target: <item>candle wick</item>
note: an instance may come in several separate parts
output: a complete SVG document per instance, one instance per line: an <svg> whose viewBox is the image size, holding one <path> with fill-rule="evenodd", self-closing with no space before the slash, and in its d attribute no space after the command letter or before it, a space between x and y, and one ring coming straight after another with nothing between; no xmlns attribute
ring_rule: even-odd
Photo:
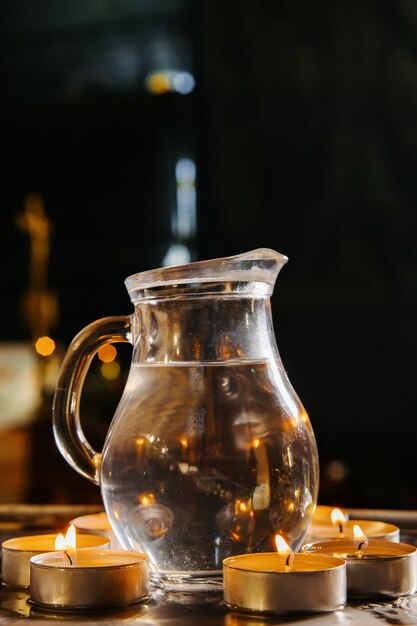
<svg viewBox="0 0 417 626"><path fill-rule="evenodd" d="M356 553L357 558L361 559L364 555L362 551L362 547L367 545L368 543L369 542L365 539L358 544L358 547Z"/></svg>
<svg viewBox="0 0 417 626"><path fill-rule="evenodd" d="M73 566L73 561L70 556L65 550L64 553L68 559L70 563L71 566Z"/></svg>
<svg viewBox="0 0 417 626"><path fill-rule="evenodd" d="M292 571L291 565L294 557L293 553L290 553L287 557L285 563L285 571Z"/></svg>
<svg viewBox="0 0 417 626"><path fill-rule="evenodd" d="M339 531L342 535L343 533L343 529L342 522L340 521L338 523L339 527Z"/></svg>

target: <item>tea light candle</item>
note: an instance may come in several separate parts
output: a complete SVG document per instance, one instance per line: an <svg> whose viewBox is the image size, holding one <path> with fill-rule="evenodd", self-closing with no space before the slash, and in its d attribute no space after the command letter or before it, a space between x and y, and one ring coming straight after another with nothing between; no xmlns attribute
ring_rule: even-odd
<svg viewBox="0 0 417 626"><path fill-rule="evenodd" d="M312 522L313 524L332 523L332 513L339 510L343 517L344 522L349 519L349 511L344 508L327 505L317 505L314 511Z"/></svg>
<svg viewBox="0 0 417 626"><path fill-rule="evenodd" d="M333 518L327 521L321 520L315 521L314 516L308 530L306 543L310 543L317 540L324 539L354 539L353 529L355 525L360 525L365 535L369 538L385 539L399 543L400 533L399 527L382 521L346 519L340 509L334 509L332 514ZM337 511L339 513L334 515Z"/></svg>
<svg viewBox="0 0 417 626"><path fill-rule="evenodd" d="M56 551L33 556L30 561L31 597L30 602L43 608L67 610L103 609L126 606L142 601L148 597L149 573L147 554L125 550L92 550L77 550L73 559L69 559L66 551Z"/></svg>
<svg viewBox="0 0 417 626"><path fill-rule="evenodd" d="M97 513L80 516L71 520L70 524L74 525L77 530L83 533L99 535L103 536L109 539L111 548L116 549L123 549L117 538L112 528L106 512L105 511Z"/></svg>
<svg viewBox="0 0 417 626"><path fill-rule="evenodd" d="M347 597L346 568L346 560L332 556L289 552L282 554L269 552L245 554L225 558L223 564L224 602L230 609L263 614L278 614L315 613L333 611L341 608L345 605Z"/></svg>
<svg viewBox="0 0 417 626"><path fill-rule="evenodd" d="M19 537L6 540L2 543L2 583L5 585L18 588L29 588L30 582L30 560L34 555L56 550L55 544L57 536L53 534L45 534L41 535L32 535ZM77 546L81 549L100 548L104 549L108 548L110 544L109 540L101 536L95 535L81 534L77 536Z"/></svg>
<svg viewBox="0 0 417 626"><path fill-rule="evenodd" d="M313 543L303 547L303 552L310 555L321 555L332 556L345 559L347 563L347 596L351 599L386 599L414 593L417 589L417 548L407 544L380 539L365 540L341 539L329 540Z"/></svg>

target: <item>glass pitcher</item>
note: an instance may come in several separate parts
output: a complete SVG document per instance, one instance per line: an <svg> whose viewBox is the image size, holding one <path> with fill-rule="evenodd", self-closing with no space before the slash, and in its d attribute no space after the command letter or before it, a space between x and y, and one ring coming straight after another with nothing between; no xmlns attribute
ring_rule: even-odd
<svg viewBox="0 0 417 626"><path fill-rule="evenodd" d="M240 255L156 269L132 275L124 281L135 311L131 315L106 317L89 324L72 341L61 366L53 404L53 430L58 447L70 466L99 486L110 523L123 548L148 552L153 582L170 589L202 586L209 589L222 583L222 559L235 554L275 550L274 536L280 533L295 552L301 547L317 501L319 474L316 442L308 415L288 379L279 355L274 334L270 299L278 273L288 259L272 249L258 249ZM84 380L93 357L102 345L115 342L129 342L133 345L132 360L125 386L100 454L87 441L80 422L80 402Z"/></svg>

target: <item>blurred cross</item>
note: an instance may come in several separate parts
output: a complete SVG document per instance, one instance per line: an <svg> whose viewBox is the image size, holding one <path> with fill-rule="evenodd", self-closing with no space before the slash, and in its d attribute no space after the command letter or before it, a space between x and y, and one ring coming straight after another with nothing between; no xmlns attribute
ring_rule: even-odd
<svg viewBox="0 0 417 626"><path fill-rule="evenodd" d="M18 227L23 231L27 232L30 238L29 284L31 288L39 288L46 287L47 281L47 272L50 250L50 235L52 231L52 224L44 212L44 204L42 196L36 193L30 193L25 198L25 207L23 212L17 216L16 222Z"/></svg>
<svg viewBox="0 0 417 626"><path fill-rule="evenodd" d="M27 320L34 340L49 334L50 328L56 321L58 309L56 296L48 290L47 282L47 276L50 252L50 238L53 228L52 222L47 217L44 210L44 202L42 196L36 193L28 193L25 198L24 211L17 216L16 221L18 228L27 233L30 238L29 281L29 286L23 302L24 316Z"/></svg>

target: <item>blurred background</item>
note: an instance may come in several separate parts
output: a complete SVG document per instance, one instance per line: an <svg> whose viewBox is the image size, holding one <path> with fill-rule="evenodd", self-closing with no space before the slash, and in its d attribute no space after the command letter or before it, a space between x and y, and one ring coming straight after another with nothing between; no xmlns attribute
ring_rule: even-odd
<svg viewBox="0 0 417 626"><path fill-rule="evenodd" d="M0 333L0 502L67 503L100 502L99 489L71 470L57 450L52 436L51 403L57 370L67 346L81 328L100 317L133 312L123 281L130 274L171 264L241 253L259 247L270 247L290 257L278 279L272 299L275 333L284 366L311 419L318 445L321 472L319 502L353 507L417 509L415 358L417 343L417 175L417 4L411 0L335 0L328 2L253 0L60 0L4 0L1 4L1 129L2 175L0 221L1 286ZM123 388L130 357L130 346L117 344L117 352L96 356L86 382L82 410L85 432L99 450Z"/></svg>

